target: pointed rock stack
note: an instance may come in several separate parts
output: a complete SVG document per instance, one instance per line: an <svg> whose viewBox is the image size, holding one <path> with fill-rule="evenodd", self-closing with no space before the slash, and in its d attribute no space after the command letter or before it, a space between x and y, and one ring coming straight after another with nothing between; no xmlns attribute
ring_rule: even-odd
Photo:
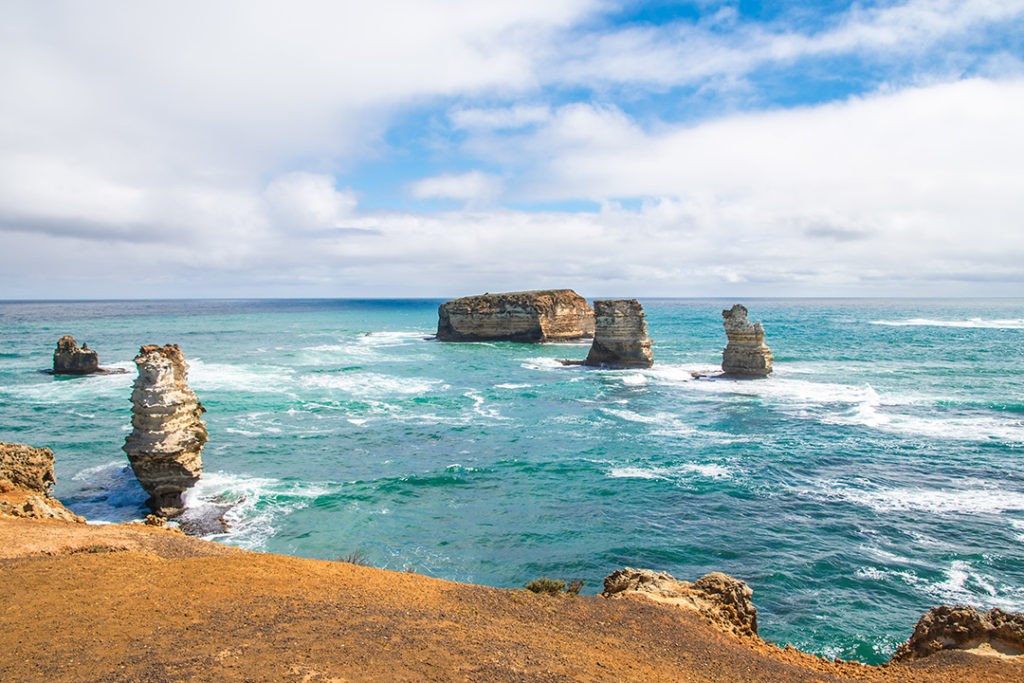
<svg viewBox="0 0 1024 683"><path fill-rule="evenodd" d="M201 451L208 438L207 430L201 416L205 410L187 384L188 365L178 345L142 346L135 360L139 372L132 395L133 431L127 438L123 448L140 483L150 496L147 503L158 516L171 517L180 513L183 507L182 493L197 482L202 472Z"/></svg>
<svg viewBox="0 0 1024 683"><path fill-rule="evenodd" d="M750 323L747 319L747 308L737 303L730 309L722 311L724 326L728 341L723 353L722 370L727 375L737 377L765 377L771 373L773 357L771 351L764 341L765 333L761 323Z"/></svg>
<svg viewBox="0 0 1024 683"><path fill-rule="evenodd" d="M64 335L58 341L53 356L53 374L70 375L83 375L95 373L99 371L98 353L89 349L86 343L80 349L74 337L70 335Z"/></svg>
<svg viewBox="0 0 1024 683"><path fill-rule="evenodd" d="M647 326L644 312L640 303L634 299L628 300L599 300L594 302L595 318L595 330L594 341L586 359L583 364L589 366L600 366L614 368L645 368L653 365L652 342L647 336Z"/></svg>
<svg viewBox="0 0 1024 683"><path fill-rule="evenodd" d="M592 337L594 333L594 312L583 297L570 289L501 293L464 297L446 302L438 308L437 340L450 342L495 341L507 341L532 343L566 341Z"/></svg>

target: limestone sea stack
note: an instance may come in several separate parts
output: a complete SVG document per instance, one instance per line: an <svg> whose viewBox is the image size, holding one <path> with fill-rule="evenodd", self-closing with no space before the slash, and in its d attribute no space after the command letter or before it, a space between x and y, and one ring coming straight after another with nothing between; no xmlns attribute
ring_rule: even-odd
<svg viewBox="0 0 1024 683"><path fill-rule="evenodd" d="M722 368L725 375L736 377L765 377L771 373L773 357L770 349L765 343L765 333L761 322L751 323L747 319L748 311L746 307L736 303L731 309L721 311L728 342L723 352Z"/></svg>
<svg viewBox="0 0 1024 683"><path fill-rule="evenodd" d="M595 334L592 346L583 364L589 366L597 366L615 368L644 368L653 365L652 342L647 336L647 326L644 312L640 303L634 299L629 300L598 300L594 302L595 318Z"/></svg>
<svg viewBox="0 0 1024 683"><path fill-rule="evenodd" d="M200 479L202 469L201 452L208 438L206 427L200 416L205 410L187 383L188 366L178 345L142 346L135 360L139 372L132 395L133 431L127 438L123 448L140 483L150 496L147 504L159 516L172 517L180 513L183 507L182 494Z"/></svg>
<svg viewBox="0 0 1024 683"><path fill-rule="evenodd" d="M592 337L594 333L594 312L583 297L570 289L559 289L489 294L459 298L443 303L438 310L437 340L450 342L505 341L535 343L569 341Z"/></svg>
<svg viewBox="0 0 1024 683"><path fill-rule="evenodd" d="M80 349L75 339L72 335L63 335L58 341L53 356L53 374L68 375L84 375L100 372L98 354L94 351L89 349L85 342Z"/></svg>

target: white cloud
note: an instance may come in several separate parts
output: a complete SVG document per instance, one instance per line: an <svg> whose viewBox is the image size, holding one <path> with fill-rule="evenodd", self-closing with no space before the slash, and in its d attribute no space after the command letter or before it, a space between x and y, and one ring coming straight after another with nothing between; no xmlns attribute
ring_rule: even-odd
<svg viewBox="0 0 1024 683"><path fill-rule="evenodd" d="M812 57L858 54L866 59L898 60L930 50L939 42L960 36L987 25L994 25L1024 16L1024 0L911 0L905 3L865 9L855 5L833 25L819 32L809 32L790 25L738 24L732 12L720 13L697 23L677 22L669 25L633 27L602 33L585 34L577 40L562 44L548 71L550 78L567 82L642 84L658 86L697 85L712 79L729 84L761 67Z"/></svg>
<svg viewBox="0 0 1024 683"><path fill-rule="evenodd" d="M550 107L544 106L517 105L512 107L502 108L456 108L449 115L454 127L458 129L467 129L476 131L485 130L513 130L543 123L549 120L551 115Z"/></svg>
<svg viewBox="0 0 1024 683"><path fill-rule="evenodd" d="M851 12L820 30L746 23L728 11L696 24L606 29L586 20L604 3L570 0L470 2L236 2L97 2L8 2L0 34L0 283L5 296L56 296L333 295L430 295L568 284L594 295L803 294L931 293L937 283L952 293L1015 293L1024 279L1022 230L1024 85L1019 54L988 53L984 78L960 82L957 70L912 71L917 88L889 90L844 102L674 124L635 104L652 89L739 82L753 70L820 56L909 61L947 44L979 39L989 25L1011 25L1024 11L1024 0L914 1ZM439 136L435 177L393 181L415 198L456 200L464 209L434 214L377 209L365 186L349 175L368 160L387 161L393 121L425 106L435 117L422 125ZM500 202L594 202L596 211L511 211ZM566 93L610 83L624 86L625 98L565 103Z"/></svg>
<svg viewBox="0 0 1024 683"><path fill-rule="evenodd" d="M448 174L421 179L411 184L410 191L413 196L418 199L452 199L462 201L473 206L478 206L492 201L500 194L502 187L502 182L500 178L478 171L472 171L462 174L454 175Z"/></svg>
<svg viewBox="0 0 1024 683"><path fill-rule="evenodd" d="M268 184L264 194L271 215L278 226L284 229L321 230L343 227L344 221L352 216L357 204L356 194L350 189L340 191L334 188L334 178L330 175L295 172L278 177Z"/></svg>

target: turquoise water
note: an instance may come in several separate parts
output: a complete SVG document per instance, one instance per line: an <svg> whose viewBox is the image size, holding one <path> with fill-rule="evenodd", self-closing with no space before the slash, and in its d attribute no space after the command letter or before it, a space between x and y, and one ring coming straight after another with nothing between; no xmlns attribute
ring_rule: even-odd
<svg viewBox="0 0 1024 683"><path fill-rule="evenodd" d="M585 592L598 592L603 576L624 565L660 569L689 580L716 569L744 579L754 588L763 637L824 655L878 662L887 658L928 606L959 602L1024 611L1024 300L745 300L753 320L763 320L776 361L776 374L764 381L693 380L690 371L715 371L724 341L720 314L733 300L644 300L657 364L649 370L613 371L561 366L557 358L584 358L588 345L444 344L424 338L436 328L436 301L322 301L0 302L0 439L51 447L57 455L57 496L90 519L116 521L142 517L145 496L126 469L121 446L129 430L133 356L143 343L180 343L191 363L190 382L209 412L204 478L189 496L190 513L229 503L230 530L216 539L255 549L324 559L362 551L374 565L497 586L518 587L539 576L586 580ZM57 337L68 332L100 352L102 365L132 370L124 375L62 378L45 375Z"/></svg>

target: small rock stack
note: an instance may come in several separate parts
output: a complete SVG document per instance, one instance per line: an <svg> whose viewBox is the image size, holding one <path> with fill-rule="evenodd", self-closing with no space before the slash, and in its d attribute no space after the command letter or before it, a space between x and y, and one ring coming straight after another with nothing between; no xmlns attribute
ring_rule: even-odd
<svg viewBox="0 0 1024 683"><path fill-rule="evenodd" d="M53 374L68 375L84 375L99 372L98 354L94 351L89 349L85 342L80 349L74 337L70 335L63 335L58 341L53 356Z"/></svg>
<svg viewBox="0 0 1024 683"><path fill-rule="evenodd" d="M765 377L772 372L773 357L771 351L764 341L765 333L761 323L749 323L747 316L748 312L746 307L736 303L731 309L721 311L728 342L723 352L722 369L725 375L737 377Z"/></svg>
<svg viewBox="0 0 1024 683"><path fill-rule="evenodd" d="M142 346L135 360L139 372L132 395L133 431L127 438L123 448L140 483L150 496L147 503L158 516L171 517L180 514L183 508L182 494L200 479L202 470L201 451L208 438L207 430L201 416L205 410L187 383L188 366L178 345Z"/></svg>
<svg viewBox="0 0 1024 683"><path fill-rule="evenodd" d="M652 342L647 336L647 325L642 305L635 299L627 300L598 300L594 302L595 318L594 342L583 365L615 368L645 368L653 365Z"/></svg>

